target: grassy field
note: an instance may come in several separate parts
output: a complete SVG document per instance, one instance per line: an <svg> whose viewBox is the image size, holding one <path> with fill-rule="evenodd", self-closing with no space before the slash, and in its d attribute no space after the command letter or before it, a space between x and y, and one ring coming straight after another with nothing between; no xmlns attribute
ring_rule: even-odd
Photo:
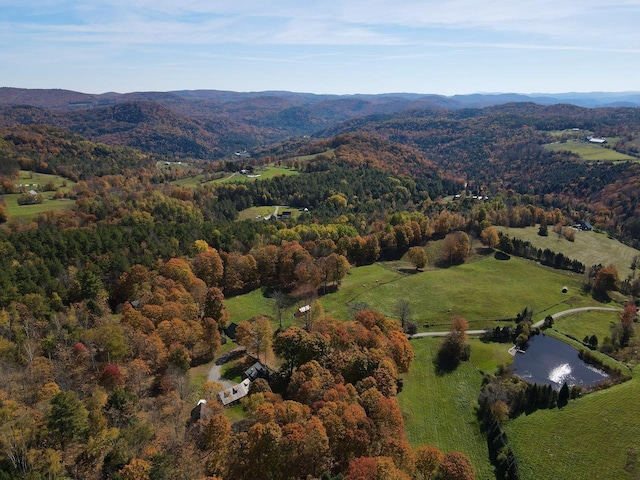
<svg viewBox="0 0 640 480"><path fill-rule="evenodd" d="M211 183L248 182L260 179L269 179L279 175L287 176L301 173L297 170L286 167L269 165L255 168L253 172L247 175L235 172L226 174L220 178L206 182L204 174L172 181L171 184L187 188L193 188L200 185L205 185Z"/></svg>
<svg viewBox="0 0 640 480"><path fill-rule="evenodd" d="M7 194L2 197L6 204L10 218L26 220L31 220L37 217L41 213L54 210L69 210L75 205L75 201L68 199L53 199L54 191L59 189L66 193L70 191L72 186L76 184L72 181L60 176L26 171L21 171L17 184L27 191L32 190L39 191L42 194L43 202L39 204L29 205L18 205L18 199L21 194ZM41 192L40 191L48 182L53 185L53 191Z"/></svg>
<svg viewBox="0 0 640 480"><path fill-rule="evenodd" d="M638 158L614 151L613 149L602 147L596 144L589 143L582 140L570 140L560 143L554 143L545 145L545 149L552 151L569 151L579 156L586 161L638 161Z"/></svg>
<svg viewBox="0 0 640 480"><path fill-rule="evenodd" d="M567 274L544 268L532 262L513 257L507 261L500 261L491 256L473 262L446 269L430 270L414 274L402 275L393 282L379 285L355 286L354 290L362 290L357 299L389 316L395 317L394 310L398 299L407 299L413 312L413 319L421 329L441 330L448 325L454 315L463 316L469 323L471 328L482 328L486 326L494 326L497 319L512 318L525 307L533 308L536 319L572 307L597 304L591 298L583 295L581 289L581 277L574 274ZM333 297L322 301L326 311L334 310ZM563 285L569 288L569 294L562 294Z"/></svg>
<svg viewBox="0 0 640 480"><path fill-rule="evenodd" d="M486 441L476 420L474 409L480 391L482 376L475 365L481 365L488 370L493 371L499 363L511 361L511 356L507 353L508 345L502 344L484 344L475 338L471 340L471 360L460 365L454 372L440 376L435 373L433 359L439 347L441 339L421 338L411 341L416 357L410 372L404 376L404 389L397 397L404 417L408 440L413 445L433 445L444 451L460 451L469 456L476 470L476 478L480 480L494 479L492 467L489 461Z"/></svg>
<svg viewBox="0 0 640 480"><path fill-rule="evenodd" d="M544 268L533 262L512 257L509 261L499 261L490 256L473 262L446 269L429 270L413 274L402 273L395 268L397 264L380 263L351 269L338 291L318 297L326 314L339 319L351 319L353 306L362 303L391 317L396 317L395 310L398 299L408 300L413 313L412 318L422 331L447 329L453 315L459 315L465 318L472 329L496 326L496 319L512 318L526 306L534 309L534 320L543 319L546 315L574 307L599 305L596 301L582 293L581 276ZM227 299L232 321L238 322L259 314L273 315L273 299L263 297L262 291L258 290L251 293ZM293 314L304 302L296 302L285 313L284 326L294 322ZM568 294L561 293L564 285L570 289Z"/></svg>
<svg viewBox="0 0 640 480"><path fill-rule="evenodd" d="M610 328L619 321L620 314L617 312L593 311L586 311L559 318L554 321L553 329L559 332L577 339L581 341L586 336L596 335L600 345L605 337L610 337Z"/></svg>
<svg viewBox="0 0 640 480"><path fill-rule="evenodd" d="M598 264L607 265L614 264L617 268L621 279L627 277L631 272L630 265L634 256L640 255L640 251L608 237L606 234L589 231L575 231L575 241L571 242L563 238L559 238L549 227L549 236L545 237L537 235L538 226L533 227L517 228L495 227L500 231L508 233L510 237L528 241L537 248L543 249L548 248L553 251L562 253L567 257L578 260L588 267Z"/></svg>
<svg viewBox="0 0 640 480"><path fill-rule="evenodd" d="M540 410L528 416L523 415L509 422L506 427L509 440L519 462L520 477L524 480L562 479L567 480L592 479L624 480L640 478L640 466L638 456L640 449L640 391L639 366L633 379L625 383L591 394L571 402L561 410Z"/></svg>
<svg viewBox="0 0 640 480"><path fill-rule="evenodd" d="M20 195L14 194L3 196L6 202L8 211L10 218L14 219L31 220L35 218L40 214L47 211L60 210L69 210L73 208L75 204L75 201L70 199L49 199L45 196L44 203L32 205L18 205L17 200Z"/></svg>
<svg viewBox="0 0 640 480"><path fill-rule="evenodd" d="M263 206L251 207L240 212L239 213L239 220L254 219L258 220L275 213L277 208L277 210L280 215L284 211L291 211L291 218L294 219L300 215L301 211L299 209L281 205L279 206Z"/></svg>

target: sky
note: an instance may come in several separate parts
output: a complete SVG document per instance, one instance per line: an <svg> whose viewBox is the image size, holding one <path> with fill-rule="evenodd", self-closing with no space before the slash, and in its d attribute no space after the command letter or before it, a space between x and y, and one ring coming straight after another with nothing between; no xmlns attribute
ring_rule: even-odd
<svg viewBox="0 0 640 480"><path fill-rule="evenodd" d="M447 95L486 92L544 93L611 91L640 91L640 0L233 0L0 0L0 86L28 88L61 88L89 93L207 89L241 91L281 90L327 94L429 93Z"/></svg>

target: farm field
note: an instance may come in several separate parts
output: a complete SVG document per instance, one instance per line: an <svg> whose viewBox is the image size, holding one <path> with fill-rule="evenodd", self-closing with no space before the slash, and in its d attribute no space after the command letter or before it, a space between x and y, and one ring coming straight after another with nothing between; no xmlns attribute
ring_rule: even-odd
<svg viewBox="0 0 640 480"><path fill-rule="evenodd" d="M39 204L29 205L18 205L18 199L21 194L7 194L2 196L6 204L10 218L26 220L31 220L35 218L40 214L47 211L64 210L72 209L75 205L75 201L70 199L53 199L54 192L59 189L66 193L70 191L75 182L60 176L48 174L32 172L21 170L17 184L26 191L33 190L38 191L43 196L43 202ZM40 190L47 184L50 184L51 191L44 192Z"/></svg>
<svg viewBox="0 0 640 480"><path fill-rule="evenodd" d="M545 149L552 151L569 151L579 156L586 161L638 161L637 158L621 153L617 152L612 149L603 147L580 140L570 140L560 143L554 143L545 145Z"/></svg>
<svg viewBox="0 0 640 480"><path fill-rule="evenodd" d="M235 172L228 172L219 179L209 181L205 181L205 175L203 174L177 180L170 182L171 184L187 188L193 188L197 186L213 183L244 182L254 181L258 179L269 179L281 175L287 176L290 175L296 175L300 173L299 171L286 167L268 165L255 168L253 172L247 175Z"/></svg>
<svg viewBox="0 0 640 480"><path fill-rule="evenodd" d="M443 375L436 375L433 360L439 347L441 339L421 338L410 341L416 355L410 371L404 375L404 388L397 398L404 417L408 440L414 447L420 445L433 445L445 452L452 451L460 451L469 456L476 470L476 478L482 480L495 478L488 456L486 440L482 434L473 409L481 389L482 375L474 364L479 363L492 371L501 363L510 361L511 357L507 352L508 345L495 343L483 344L479 339L470 339L471 349L471 358L469 362L464 362L453 372Z"/></svg>
<svg viewBox="0 0 640 480"><path fill-rule="evenodd" d="M528 241L537 248L543 249L548 248L552 251L562 253L569 258L578 260L588 267L599 264L604 266L612 264L617 268L621 279L625 278L632 272L630 268L633 257L640 255L640 251L609 237L605 234L592 231L575 231L575 242L571 242L563 238L559 238L549 227L549 236L543 237L538 235L538 225L522 228L495 227L500 231L507 233L510 237Z"/></svg>
<svg viewBox="0 0 640 480"><path fill-rule="evenodd" d="M26 205L18 205L17 199L21 195L15 194L10 194L3 197L7 205L7 210L9 214L9 218L14 219L31 220L35 218L40 214L49 211L71 210L75 205L75 200L67 199L48 199L46 195L44 195L44 200L42 204Z"/></svg>
<svg viewBox="0 0 640 480"><path fill-rule="evenodd" d="M633 379L622 384L590 394L569 403L562 410L539 410L530 415L523 415L506 423L506 429L510 445L518 460L520 476L523 480L551 480L556 479L575 480L588 478L613 480L635 479L640 477L640 465L637 453L640 449L640 410L636 407L640 401L640 367L636 367Z"/></svg>
<svg viewBox="0 0 640 480"><path fill-rule="evenodd" d="M562 273L540 266L533 262L513 257L508 261L500 261L491 256L466 264L446 269L430 270L413 274L403 274L383 263L355 268L345 277L339 291L318 297L325 313L340 319L351 319L353 307L360 304L380 311L387 316L396 318L395 307L399 298L407 300L413 313L412 320L418 323L420 331L447 330L452 316L461 315L468 321L471 329L491 327L505 322L496 323L497 319L512 318L525 307L534 308L534 320L541 320L547 315L570 308L600 304L582 293L582 277L576 274ZM259 314L273 315L273 299L263 297L261 289L250 293L227 299L232 321L238 322ZM284 314L285 319L293 321L293 312L304 303L300 301L291 306ZM569 288L569 294L561 293L564 286Z"/></svg>

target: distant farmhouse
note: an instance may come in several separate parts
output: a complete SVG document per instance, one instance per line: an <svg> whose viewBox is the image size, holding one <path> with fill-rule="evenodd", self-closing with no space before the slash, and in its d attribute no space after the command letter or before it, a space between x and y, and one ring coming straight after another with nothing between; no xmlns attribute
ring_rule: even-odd
<svg viewBox="0 0 640 480"><path fill-rule="evenodd" d="M607 142L608 141L604 138L594 137L589 137L587 138L588 142L598 144L603 144Z"/></svg>
<svg viewBox="0 0 640 480"><path fill-rule="evenodd" d="M587 221L580 221L580 222L572 226L577 230L582 231L592 231L593 227L591 223Z"/></svg>

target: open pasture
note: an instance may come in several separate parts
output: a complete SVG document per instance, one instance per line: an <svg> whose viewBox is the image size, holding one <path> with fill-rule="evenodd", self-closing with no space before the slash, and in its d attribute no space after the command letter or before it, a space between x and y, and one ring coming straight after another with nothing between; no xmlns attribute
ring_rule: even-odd
<svg viewBox="0 0 640 480"><path fill-rule="evenodd" d="M391 317L396 317L395 309L398 299L408 300L413 312L412 318L422 330L446 330L453 316L462 316L468 321L471 329L496 326L496 320L512 318L525 307L534 309L536 319L541 319L548 314L578 306L585 306L597 304L591 298L582 294L582 279L580 275L561 272L539 266L533 262L514 257L506 261L497 260L492 255L473 262L445 269L432 270L400 276L393 282L363 286L353 285L354 290L362 290L356 299ZM330 294L323 302L326 312L335 308ZM563 294L561 289L568 286L569 293Z"/></svg>
<svg viewBox="0 0 640 480"><path fill-rule="evenodd" d="M338 291L318 297L325 313L339 319L348 319L352 317L354 308L365 307L378 310L389 317L398 318L395 309L399 299L408 300L412 313L411 320L417 323L420 331L447 330L452 317L458 315L464 317L469 323L471 330L505 324L500 319L512 318L525 307L534 308L534 320L539 320L550 314L573 307L599 305L594 299L582 293L582 276L541 267L533 262L513 257L507 261L496 260L492 255L470 263L443 269L437 269L411 274L402 273L394 268L386 268L380 263L351 269ZM240 321L258 314L273 315L273 299L264 297L261 291L257 291L227 299L227 304L232 315L232 321ZM293 303L284 315L288 319L293 319L293 312L304 304L302 300ZM561 293L564 286L569 288L569 294Z"/></svg>
<svg viewBox="0 0 640 480"><path fill-rule="evenodd" d="M517 238L528 241L535 247L543 250L547 248L557 253L561 253L570 258L580 261L588 268L593 265L601 264L605 266L613 264L618 270L621 279L626 278L631 272L630 266L634 256L640 256L640 251L609 237L605 234L592 231L575 231L575 241L571 242L564 238L558 236L549 226L549 233L548 237L538 236L538 226L521 228L495 227L500 231L507 234L512 238Z"/></svg>
<svg viewBox="0 0 640 480"><path fill-rule="evenodd" d="M589 143L583 140L568 140L568 141L545 145L545 149L552 151L569 151L579 156L586 161L638 161L637 158L618 152L612 149Z"/></svg>
<svg viewBox="0 0 640 480"><path fill-rule="evenodd" d="M441 339L421 338L410 341L416 355L410 371L404 375L404 388L397 398L404 417L408 440L413 446L426 445L433 445L445 452L452 451L460 451L469 456L476 470L476 479L493 479L492 467L489 461L486 440L482 434L474 410L481 387L482 375L475 363L479 363L493 371L497 366L496 359L500 359L499 363L509 362L511 357L507 352L508 345L495 343L483 344L479 339L470 339L471 349L471 358L469 362L464 362L453 372L443 375L437 375L432 361L437 353Z"/></svg>
<svg viewBox="0 0 640 480"><path fill-rule="evenodd" d="M53 198L55 191L60 190L66 193L70 191L75 182L60 176L56 175L26 171L22 170L16 183L20 188L26 192L33 190L41 194L43 198L43 202L39 204L27 205L18 205L18 199L22 194L6 194L1 197L5 201L10 218L14 219L31 220L35 218L40 214L47 211L64 210L69 210L73 208L75 204L74 200L64 198L58 199ZM42 190L47 187L47 191Z"/></svg>
<svg viewBox="0 0 640 480"><path fill-rule="evenodd" d="M270 179L277 176L282 176L295 175L300 173L299 171L291 168L280 166L267 165L267 166L256 167L253 172L246 174L238 172L227 172L215 179L207 181L205 174L200 174L195 176L172 181L171 184L187 188L192 188L213 183L249 182L261 179Z"/></svg>
<svg viewBox="0 0 640 480"><path fill-rule="evenodd" d="M636 408L640 400L640 382L637 367L634 378L622 384L590 394L569 403L562 410L539 410L529 415L522 415L506 424L506 429L510 444L518 460L520 476L523 480L541 480L550 479L580 480L586 478L616 480L636 479L640 477L640 409Z"/></svg>
<svg viewBox="0 0 640 480"><path fill-rule="evenodd" d="M597 335L596 336L600 345L604 338L611 336L611 327L620 321L620 312L594 311L584 311L561 317L555 320L552 328L565 335L567 335L581 341L587 336Z"/></svg>

